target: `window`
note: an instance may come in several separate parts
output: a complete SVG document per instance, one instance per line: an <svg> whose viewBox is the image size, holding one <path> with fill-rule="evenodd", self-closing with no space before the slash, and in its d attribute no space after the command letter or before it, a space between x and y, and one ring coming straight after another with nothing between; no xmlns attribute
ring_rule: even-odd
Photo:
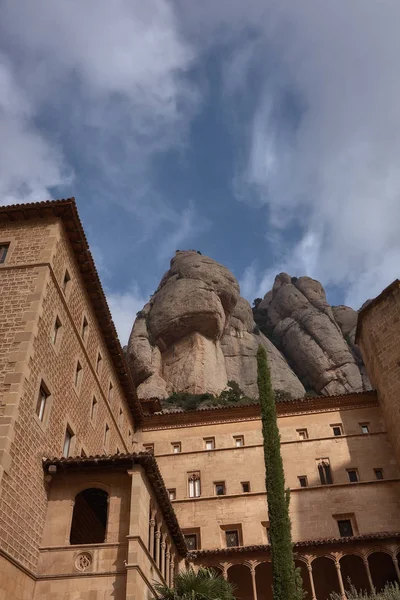
<svg viewBox="0 0 400 600"><path fill-rule="evenodd" d="M58 337L59 337L59 332L61 327L61 323L59 318L57 316L54 324L51 337L51 341L53 345L56 345Z"/></svg>
<svg viewBox="0 0 400 600"><path fill-rule="evenodd" d="M360 424L362 434L368 434L369 432L369 424L367 423L363 423L365 424Z"/></svg>
<svg viewBox="0 0 400 600"><path fill-rule="evenodd" d="M298 476L299 483L300 487L308 487L308 483L307 476Z"/></svg>
<svg viewBox="0 0 400 600"><path fill-rule="evenodd" d="M67 426L64 440L63 451L63 456L66 457L70 456L71 446L72 446L72 442L74 435L70 427L68 426Z"/></svg>
<svg viewBox="0 0 400 600"><path fill-rule="evenodd" d="M36 413L39 419L39 420L43 422L45 414L46 405L50 394L48 393L42 382L42 384L40 387L38 399L36 407Z"/></svg>
<svg viewBox="0 0 400 600"><path fill-rule="evenodd" d="M144 450L146 452L152 454L154 454L154 444L152 443L150 444L143 444Z"/></svg>
<svg viewBox="0 0 400 600"><path fill-rule="evenodd" d="M356 469L348 469L347 471L348 477L350 482L356 482L359 480L358 473Z"/></svg>
<svg viewBox="0 0 400 600"><path fill-rule="evenodd" d="M113 396L113 386L111 382L109 383L108 398L109 403L111 403Z"/></svg>
<svg viewBox="0 0 400 600"><path fill-rule="evenodd" d="M343 433L342 425L341 424L337 424L335 425L331 425L332 431L334 436L341 436Z"/></svg>
<svg viewBox="0 0 400 600"><path fill-rule="evenodd" d="M108 507L108 494L103 490L96 488L89 488L79 493L75 498L70 535L70 545L105 543L106 531Z"/></svg>
<svg viewBox="0 0 400 600"><path fill-rule="evenodd" d="M235 547L239 546L239 534L238 530L226 530L225 533L226 541L226 545L228 548L231 547Z"/></svg>
<svg viewBox="0 0 400 600"><path fill-rule="evenodd" d="M80 455L82 458L87 457L87 455L84 449L82 447Z"/></svg>
<svg viewBox="0 0 400 600"><path fill-rule="evenodd" d="M181 451L181 443L179 442L174 442L176 443L172 443L172 452L175 453L180 453Z"/></svg>
<svg viewBox="0 0 400 600"><path fill-rule="evenodd" d="M204 439L205 443L205 449L208 450L213 450L215 447L215 438L206 438Z"/></svg>
<svg viewBox="0 0 400 600"><path fill-rule="evenodd" d="M123 412L122 408L119 409L118 424L121 429L123 426Z"/></svg>
<svg viewBox="0 0 400 600"><path fill-rule="evenodd" d="M91 420L94 421L96 417L97 413L97 408L98 404L97 400L93 395L91 410Z"/></svg>
<svg viewBox="0 0 400 600"><path fill-rule="evenodd" d="M62 286L63 293L66 294L69 289L70 284L71 280L68 270L66 270L65 273Z"/></svg>
<svg viewBox="0 0 400 600"><path fill-rule="evenodd" d="M75 381L74 381L76 389L77 388L79 388L81 383L82 373L82 367L79 361L77 363L75 374Z"/></svg>
<svg viewBox="0 0 400 600"><path fill-rule="evenodd" d="M108 424L105 425L104 440L104 446L106 450L108 450L109 442L109 435L110 429L108 425Z"/></svg>
<svg viewBox="0 0 400 600"><path fill-rule="evenodd" d="M120 454L120 450L118 446L116 448L116 453L117 455Z"/></svg>
<svg viewBox="0 0 400 600"><path fill-rule="evenodd" d="M308 430L306 429L298 429L297 432L299 438L303 440L309 439L308 438Z"/></svg>
<svg viewBox="0 0 400 600"><path fill-rule="evenodd" d="M188 478L188 485L189 497L193 498L194 497L200 497L201 493L201 486L200 473L198 472L192 472L194 473L189 473Z"/></svg>
<svg viewBox="0 0 400 600"><path fill-rule="evenodd" d="M215 486L215 495L219 496L224 495L226 494L225 483L226 482L218 482L214 484Z"/></svg>
<svg viewBox="0 0 400 600"><path fill-rule="evenodd" d="M88 322L86 316L84 316L83 319L82 323L81 336L84 341L86 341L88 332L88 326L89 328Z"/></svg>
<svg viewBox="0 0 400 600"><path fill-rule="evenodd" d="M9 244L0 244L0 264L4 263L8 252L9 246Z"/></svg>
<svg viewBox="0 0 400 600"><path fill-rule="evenodd" d="M102 357L100 351L97 356L96 371L97 374L101 373L100 372L102 361Z"/></svg>
<svg viewBox="0 0 400 600"><path fill-rule="evenodd" d="M329 459L322 459L318 461L318 470L321 484L324 485L333 483L331 471L331 467L329 461Z"/></svg>
<svg viewBox="0 0 400 600"><path fill-rule="evenodd" d="M244 436L240 435L242 436L234 436L235 445L236 447L240 447L244 446Z"/></svg>
<svg viewBox="0 0 400 600"><path fill-rule="evenodd" d="M184 534L185 541L188 549L189 551L198 549L197 539L197 535L196 533L192 533L190 534Z"/></svg>
<svg viewBox="0 0 400 600"><path fill-rule="evenodd" d="M352 523L350 519L344 519L342 520L337 520L339 531L341 537L349 537L353 536L353 530Z"/></svg>
<svg viewBox="0 0 400 600"><path fill-rule="evenodd" d="M378 469L374 469L375 476L377 480L381 480L384 479L383 472L383 470L379 468Z"/></svg>
<svg viewBox="0 0 400 600"><path fill-rule="evenodd" d="M168 491L169 499L171 500L175 500L176 498L176 489L169 489Z"/></svg>
<svg viewBox="0 0 400 600"><path fill-rule="evenodd" d="M250 483L248 482L241 482L242 488L242 492L245 493L249 493L250 491Z"/></svg>

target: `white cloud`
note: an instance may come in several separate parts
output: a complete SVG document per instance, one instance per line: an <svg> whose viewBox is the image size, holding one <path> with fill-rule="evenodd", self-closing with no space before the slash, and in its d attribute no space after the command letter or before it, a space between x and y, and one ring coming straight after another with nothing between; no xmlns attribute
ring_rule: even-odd
<svg viewBox="0 0 400 600"><path fill-rule="evenodd" d="M136 284L132 284L126 291L120 292L111 292L107 293L107 299L114 323L116 327L119 338L123 346L127 344L136 315L137 312L141 310L148 300L148 299L143 296Z"/></svg>

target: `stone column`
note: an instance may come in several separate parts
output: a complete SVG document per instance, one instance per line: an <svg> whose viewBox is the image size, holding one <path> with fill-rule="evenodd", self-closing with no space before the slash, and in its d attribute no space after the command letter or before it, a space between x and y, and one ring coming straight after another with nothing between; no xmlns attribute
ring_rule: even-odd
<svg viewBox="0 0 400 600"><path fill-rule="evenodd" d="M170 587L174 587L174 577L175 567L174 558L172 555L169 565L170 576L169 574L170 580Z"/></svg>
<svg viewBox="0 0 400 600"><path fill-rule="evenodd" d="M153 517L149 522L150 526L150 530L149 535L150 539L149 540L149 552L152 557L153 557L154 551L154 531L156 523L155 519Z"/></svg>
<svg viewBox="0 0 400 600"><path fill-rule="evenodd" d="M370 570L368 558L367 557L363 557L363 560L364 564L367 574L368 580L370 587L370 591L373 592L374 590L374 586Z"/></svg>
<svg viewBox="0 0 400 600"><path fill-rule="evenodd" d="M317 600L315 590L314 580L313 579L312 564L310 561L308 564L307 562L307 567L309 575L310 585L312 593L312 600Z"/></svg>
<svg viewBox="0 0 400 600"><path fill-rule="evenodd" d="M256 577L256 568L253 564L250 569L251 573L252 580L253 598L253 600L258 600L257 596Z"/></svg>
<svg viewBox="0 0 400 600"><path fill-rule="evenodd" d="M339 584L341 596L343 600L346 600L346 596L344 586L341 571L339 558L335 560L335 565L337 573Z"/></svg>
<svg viewBox="0 0 400 600"><path fill-rule="evenodd" d="M156 557L155 561L158 568L160 569L160 545L161 535L161 531L158 529L155 534L156 542L155 547Z"/></svg>
<svg viewBox="0 0 400 600"><path fill-rule="evenodd" d="M391 555L393 563L395 568L398 581L400 584L400 572L398 563L396 554L394 553L391 554Z"/></svg>
<svg viewBox="0 0 400 600"><path fill-rule="evenodd" d="M166 545L165 538L166 540L166 535L165 533L162 537L161 548L161 561L160 568L162 576L165 580L165 561L166 549Z"/></svg>
<svg viewBox="0 0 400 600"><path fill-rule="evenodd" d="M171 554L169 550L169 546L167 547L166 556L166 583L168 586L169 587L171 586L170 577L170 569L169 564L170 566L170 560Z"/></svg>

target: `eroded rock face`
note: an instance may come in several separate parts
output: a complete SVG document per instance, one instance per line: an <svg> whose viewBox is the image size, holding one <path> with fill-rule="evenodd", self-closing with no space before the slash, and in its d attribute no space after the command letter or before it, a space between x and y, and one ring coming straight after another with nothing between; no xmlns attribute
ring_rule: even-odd
<svg viewBox="0 0 400 600"><path fill-rule="evenodd" d="M354 344L357 312L346 306L331 307L327 302L324 290L320 283L308 277L292 278L287 273L281 273L276 278L273 288L258 305L255 311L255 319L283 353L305 386L321 395L333 395L360 391L370 388L358 347Z"/></svg>
<svg viewBox="0 0 400 600"><path fill-rule="evenodd" d="M274 388L288 392L294 397L302 397L305 392L304 387L291 369L283 356L255 325L251 308L248 302L240 296L239 285L229 270L213 260L194 251L176 252L169 270L163 277L156 292L149 302L137 316L133 327L128 346L128 355L139 398L166 398L173 392L187 391L194 394L209 393L217 395L225 388L228 380L235 380L247 396L257 397L257 378L256 351L261 342L267 349Z"/></svg>

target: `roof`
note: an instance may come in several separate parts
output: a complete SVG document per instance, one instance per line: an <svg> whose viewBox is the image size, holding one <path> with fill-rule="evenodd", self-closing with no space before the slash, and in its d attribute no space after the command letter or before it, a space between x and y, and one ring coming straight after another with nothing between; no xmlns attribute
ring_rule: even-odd
<svg viewBox="0 0 400 600"><path fill-rule="evenodd" d="M355 339L355 341L358 345L359 341L359 337L361 336L363 321L365 317L371 310L373 308L379 304L387 297L396 289L400 288L400 280L396 279L379 294L378 296L371 300L359 311L357 325Z"/></svg>
<svg viewBox="0 0 400 600"><path fill-rule="evenodd" d="M173 426L186 425L197 422L205 423L226 418L230 420L249 418L261 418L261 408L259 402L254 402L248 404L224 406L217 406L188 410L181 410L165 411L153 414L145 414L143 421L143 427L147 429L173 423ZM281 401L277 401L277 416L281 416L302 413L309 413L338 408L343 409L349 409L364 405L374 405L377 401L376 390L371 390L333 396L313 396Z"/></svg>
<svg viewBox="0 0 400 600"><path fill-rule="evenodd" d="M381 540L400 538L400 532L382 532L380 533L375 533L359 535L349 537L331 538L324 538L312 540L301 541L293 544L294 548L341 544L366 541ZM190 560L200 559L205 557L245 553L267 552L271 549L270 545L253 545L249 546L242 546L227 548L221 548L206 550L189 551L187 558Z"/></svg>
<svg viewBox="0 0 400 600"><path fill-rule="evenodd" d="M143 467L169 530L174 541L177 549L181 556L185 556L187 552L186 544L177 519L169 498L163 479L154 456L145 452L137 453L109 455L100 455L85 457L66 457L47 458L43 460L43 469L47 472L50 465L54 465L62 472L70 472L97 469L128 469L135 465L139 465Z"/></svg>
<svg viewBox="0 0 400 600"><path fill-rule="evenodd" d="M7 206L0 206L0 224L5 223L55 217L61 219L72 249L86 289L98 321L105 342L134 418L140 422L143 415L141 406L137 398L136 391L112 318L100 280L78 212L74 197L69 199L55 200L24 204L19 204Z"/></svg>

